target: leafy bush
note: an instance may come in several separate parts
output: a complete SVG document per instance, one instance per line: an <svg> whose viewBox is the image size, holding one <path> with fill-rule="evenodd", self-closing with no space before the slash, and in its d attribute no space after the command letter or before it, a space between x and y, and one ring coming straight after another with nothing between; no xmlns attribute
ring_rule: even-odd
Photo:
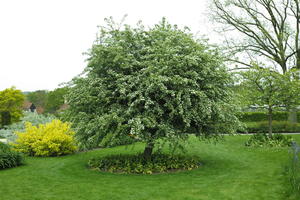
<svg viewBox="0 0 300 200"><path fill-rule="evenodd" d="M241 121L246 122L257 122L264 121L268 120L268 114L265 112L242 112L239 118ZM272 118L276 121L287 121L289 113L284 111L275 111L277 112L273 112ZM300 116L300 112L299 112L296 114Z"/></svg>
<svg viewBox="0 0 300 200"><path fill-rule="evenodd" d="M123 173L147 174L167 172L177 170L189 170L200 167L199 159L195 157L189 157L178 155L170 155L155 153L150 156L147 160L143 154L133 155L112 155L100 158L94 158L88 161L88 166L91 168L97 170L110 172Z"/></svg>
<svg viewBox="0 0 300 200"><path fill-rule="evenodd" d="M291 136L285 136L281 134L272 134L272 135L264 133L259 133L251 136L247 142L245 144L246 146L261 147L284 147L289 146L292 144L293 140Z"/></svg>
<svg viewBox="0 0 300 200"><path fill-rule="evenodd" d="M300 132L300 123L291 123L287 121L274 121L273 120L272 125L273 132L278 133L287 133ZM246 127L245 130L241 130L238 132L244 133L242 132L255 133L264 132L268 132L268 121L262 121L260 122L247 122L245 123Z"/></svg>
<svg viewBox="0 0 300 200"><path fill-rule="evenodd" d="M23 164L24 158L22 154L18 152L12 151L9 145L5 144L0 142L0 169L3 169L15 167L20 165Z"/></svg>
<svg viewBox="0 0 300 200"><path fill-rule="evenodd" d="M52 122L44 124L40 124L39 126L34 126L30 123L26 123L26 128L25 132L17 132L18 137L15 144L13 144L16 150L27 154L33 156L58 156L68 154L75 152L77 148L73 137L74 133L71 129L69 123L64 123L59 120L53 120Z"/></svg>
<svg viewBox="0 0 300 200"><path fill-rule="evenodd" d="M20 122L9 125L0 130L0 137L3 137L11 141L13 141L16 139L16 135L15 132L23 132L25 129L25 124L26 122L30 122L32 125L36 126L40 124L44 124L50 122L54 119L55 119L54 116L50 115L46 115L38 114L34 112L24 112Z"/></svg>

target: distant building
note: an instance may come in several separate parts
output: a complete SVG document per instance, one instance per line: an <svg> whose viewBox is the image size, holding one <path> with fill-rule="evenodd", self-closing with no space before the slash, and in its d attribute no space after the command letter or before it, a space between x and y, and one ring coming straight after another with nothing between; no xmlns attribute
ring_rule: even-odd
<svg viewBox="0 0 300 200"><path fill-rule="evenodd" d="M22 107L23 110L28 111L30 110L30 105L31 107L32 103L26 100L25 100Z"/></svg>
<svg viewBox="0 0 300 200"><path fill-rule="evenodd" d="M26 100L26 102L25 100L22 107L24 111L33 112L38 112L36 113L40 114L44 112L44 108L43 108L40 106L36 106L32 103Z"/></svg>
<svg viewBox="0 0 300 200"><path fill-rule="evenodd" d="M31 112L35 112L36 108L36 106L32 103L29 109Z"/></svg>

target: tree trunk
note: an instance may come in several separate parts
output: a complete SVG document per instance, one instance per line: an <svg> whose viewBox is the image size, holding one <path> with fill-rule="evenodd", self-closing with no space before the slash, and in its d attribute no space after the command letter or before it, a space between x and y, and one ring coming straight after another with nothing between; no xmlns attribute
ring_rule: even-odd
<svg viewBox="0 0 300 200"><path fill-rule="evenodd" d="M300 70L300 49L298 49L297 52L297 59L296 57L297 60L296 65L296 69L299 70Z"/></svg>
<svg viewBox="0 0 300 200"><path fill-rule="evenodd" d="M146 145L146 146L143 153L144 157L148 159L149 158L151 157L154 147L154 143L152 142L148 142Z"/></svg>
<svg viewBox="0 0 300 200"><path fill-rule="evenodd" d="M268 126L269 130L269 135L272 135L272 116L273 112L272 114L273 111L271 106L269 106L268 110L268 114L269 128Z"/></svg>

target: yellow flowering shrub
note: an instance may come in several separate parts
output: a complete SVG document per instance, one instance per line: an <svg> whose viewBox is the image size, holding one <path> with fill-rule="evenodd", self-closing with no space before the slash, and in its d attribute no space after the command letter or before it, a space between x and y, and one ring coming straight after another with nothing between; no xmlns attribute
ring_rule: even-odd
<svg viewBox="0 0 300 200"><path fill-rule="evenodd" d="M45 124L41 124L37 126L34 126L30 123L26 123L26 127L25 132L17 132L18 137L15 144L13 144L14 148L18 151L33 156L57 156L69 154L75 152L77 149L74 138L74 131L72 131L69 123L65 123L59 120L54 120Z"/></svg>

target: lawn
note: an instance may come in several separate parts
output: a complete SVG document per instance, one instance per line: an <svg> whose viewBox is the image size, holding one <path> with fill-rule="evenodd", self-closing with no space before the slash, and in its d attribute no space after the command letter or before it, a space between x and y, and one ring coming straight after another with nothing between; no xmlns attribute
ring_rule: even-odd
<svg viewBox="0 0 300 200"><path fill-rule="evenodd" d="M103 155L119 153L131 153L142 151L144 144L136 144L134 148L121 146L121 147L102 149L85 152L63 157L41 158L26 158L26 165L12 169L4 170L0 171L0 199L7 200L99 200L125 200L129 199L136 200L228 200L269 200L285 199L286 184L284 181L283 170L284 166L287 161L288 152L288 148L279 148L275 149L265 148L261 149L247 148L242 145L248 136L227 136L226 140L216 145L198 141L192 138L188 148L187 154L195 154L202 158L203 166L195 170L165 174L147 175L127 175L106 173L89 170L86 166L87 161L92 157ZM296 135L294 137L300 144L300 136Z"/></svg>

